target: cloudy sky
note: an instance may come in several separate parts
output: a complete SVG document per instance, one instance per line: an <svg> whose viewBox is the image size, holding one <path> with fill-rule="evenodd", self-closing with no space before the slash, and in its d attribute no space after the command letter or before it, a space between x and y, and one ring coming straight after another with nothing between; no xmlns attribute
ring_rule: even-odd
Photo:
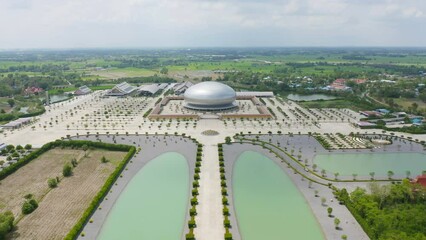
<svg viewBox="0 0 426 240"><path fill-rule="evenodd" d="M115 47L119 48L136 47L204 47L297 46L426 46L426 0L420 0L205 0L0 0L0 49L19 48L68 48Z"/></svg>

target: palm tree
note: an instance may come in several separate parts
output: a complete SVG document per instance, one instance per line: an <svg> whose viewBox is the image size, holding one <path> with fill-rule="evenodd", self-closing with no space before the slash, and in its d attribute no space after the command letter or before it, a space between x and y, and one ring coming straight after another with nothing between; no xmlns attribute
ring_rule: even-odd
<svg viewBox="0 0 426 240"><path fill-rule="evenodd" d="M375 172L370 172L369 175L371 176L371 180L374 180Z"/></svg>
<svg viewBox="0 0 426 240"><path fill-rule="evenodd" d="M326 202L326 198L324 197L322 197L321 200L321 204L324 206Z"/></svg>
<svg viewBox="0 0 426 240"><path fill-rule="evenodd" d="M355 181L358 174L354 173L352 175L353 177L354 182Z"/></svg>
<svg viewBox="0 0 426 240"><path fill-rule="evenodd" d="M389 179L392 179L392 177L394 174L394 172L392 171L388 171L388 173L387 174Z"/></svg>
<svg viewBox="0 0 426 240"><path fill-rule="evenodd" d="M335 174L334 172L335 180L339 179L338 178L339 174L337 171Z"/></svg>
<svg viewBox="0 0 426 240"><path fill-rule="evenodd" d="M340 220L337 218L334 219L335 228L338 229L339 229Z"/></svg>
<svg viewBox="0 0 426 240"><path fill-rule="evenodd" d="M326 177L326 173L325 169L322 169L321 172L322 176L325 177Z"/></svg>
<svg viewBox="0 0 426 240"><path fill-rule="evenodd" d="M409 179L410 177L411 173L408 169L406 172L406 178Z"/></svg>
<svg viewBox="0 0 426 240"><path fill-rule="evenodd" d="M328 216L331 217L332 215L331 216L333 209L330 207L327 208Z"/></svg>

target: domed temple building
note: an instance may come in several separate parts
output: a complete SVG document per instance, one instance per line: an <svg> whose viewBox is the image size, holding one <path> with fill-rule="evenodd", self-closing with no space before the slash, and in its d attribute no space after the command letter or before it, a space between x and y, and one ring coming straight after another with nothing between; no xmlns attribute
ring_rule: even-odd
<svg viewBox="0 0 426 240"><path fill-rule="evenodd" d="M236 98L236 92L232 88L227 85L218 82L211 81L199 83L190 87L185 91L184 96L184 106L189 109L198 110L209 110L213 111L224 110L233 108L237 107Z"/></svg>

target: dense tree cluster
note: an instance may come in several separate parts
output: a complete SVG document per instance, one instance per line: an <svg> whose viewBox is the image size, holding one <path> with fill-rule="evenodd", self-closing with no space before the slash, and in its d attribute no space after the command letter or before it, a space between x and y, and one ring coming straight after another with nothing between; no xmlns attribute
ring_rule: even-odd
<svg viewBox="0 0 426 240"><path fill-rule="evenodd" d="M5 238L6 234L10 232L13 228L14 217L12 212L8 211L7 212L1 213L0 214L0 240L6 239Z"/></svg>
<svg viewBox="0 0 426 240"><path fill-rule="evenodd" d="M358 188L349 195L344 188L336 194L340 201L346 204L363 227L371 239L386 240L425 240L426 238L426 206L426 189L420 185L411 184L408 180L404 180L401 184L383 185L376 183L371 183L369 186L370 194L364 189Z"/></svg>

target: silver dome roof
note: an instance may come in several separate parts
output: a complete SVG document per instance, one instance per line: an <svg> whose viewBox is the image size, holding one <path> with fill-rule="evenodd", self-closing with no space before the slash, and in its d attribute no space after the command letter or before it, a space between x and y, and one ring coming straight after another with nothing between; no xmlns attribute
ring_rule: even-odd
<svg viewBox="0 0 426 240"><path fill-rule="evenodd" d="M202 82L192 86L185 91L184 96L185 102L185 106L189 108L206 110L211 109L211 110L226 109L231 108L236 106L235 99L236 101L236 94L234 90L230 87L224 84L218 82L210 81L208 82Z"/></svg>

